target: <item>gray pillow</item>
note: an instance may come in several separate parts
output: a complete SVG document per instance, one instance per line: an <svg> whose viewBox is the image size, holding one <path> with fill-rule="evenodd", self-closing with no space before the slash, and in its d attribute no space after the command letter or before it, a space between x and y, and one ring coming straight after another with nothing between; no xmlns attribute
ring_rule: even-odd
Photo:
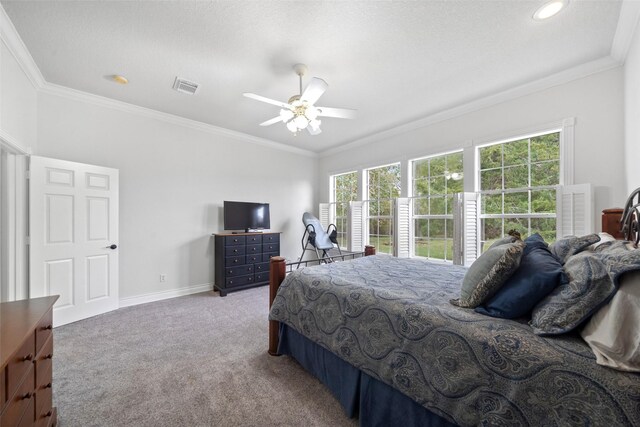
<svg viewBox="0 0 640 427"><path fill-rule="evenodd" d="M568 236L558 240L549 246L549 249L554 256L563 264L567 261L570 256L577 254L588 248L591 245L600 241L600 236L597 234L591 234L580 237L572 236Z"/></svg>
<svg viewBox="0 0 640 427"><path fill-rule="evenodd" d="M539 303L534 307L530 324L535 334L542 335L556 335L565 333L575 329L612 298L617 290L619 277L626 272L640 269L640 250L631 248L628 242L619 241L608 243L600 246L597 252L585 252L569 257L564 266L565 271L569 277L569 283L560 285Z"/></svg>
<svg viewBox="0 0 640 427"><path fill-rule="evenodd" d="M475 308L495 294L519 266L525 244L520 240L512 243L508 243L493 247L482 254L470 267L463 280L460 298L449 301L454 305L467 308Z"/></svg>

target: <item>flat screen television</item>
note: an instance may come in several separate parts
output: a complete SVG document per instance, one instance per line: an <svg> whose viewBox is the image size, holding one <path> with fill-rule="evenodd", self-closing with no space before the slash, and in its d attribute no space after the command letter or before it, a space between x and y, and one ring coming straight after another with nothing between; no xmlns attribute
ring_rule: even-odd
<svg viewBox="0 0 640 427"><path fill-rule="evenodd" d="M230 201L224 201L224 230L243 230L247 232L254 230L266 229L270 229L270 218L269 203L244 202Z"/></svg>

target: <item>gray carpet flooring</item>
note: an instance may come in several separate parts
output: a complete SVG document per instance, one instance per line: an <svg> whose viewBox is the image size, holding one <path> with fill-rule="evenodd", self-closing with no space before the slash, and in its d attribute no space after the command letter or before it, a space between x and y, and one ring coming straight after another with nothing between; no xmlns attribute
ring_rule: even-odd
<svg viewBox="0 0 640 427"><path fill-rule="evenodd" d="M267 354L268 286L230 294L223 298L212 292L198 294L126 308L60 327L55 329L53 399L58 407L59 427L92 426L356 426L357 422L346 417L338 403L318 380L307 373L290 357L272 357Z"/></svg>

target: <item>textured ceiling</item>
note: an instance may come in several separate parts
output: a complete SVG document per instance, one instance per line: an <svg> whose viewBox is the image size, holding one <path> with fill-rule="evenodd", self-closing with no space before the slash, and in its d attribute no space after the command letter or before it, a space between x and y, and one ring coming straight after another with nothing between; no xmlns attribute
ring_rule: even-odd
<svg viewBox="0 0 640 427"><path fill-rule="evenodd" d="M572 1L559 15L543 23L531 20L532 13L546 1L223 1L115 2L103 1L1 1L47 82L64 86L318 152L356 140L426 116L609 55L620 12L620 1ZM245 91L284 101L298 91L298 80L291 67L300 61L309 65L309 75L323 78L330 86L317 105L358 109L357 120L323 119L321 135L311 136L304 132L295 137L281 124L259 128L258 123L276 116L279 108L242 97ZM196 96L182 95L171 88L176 75L201 84ZM123 73L131 83L126 86L115 85L104 76Z"/></svg>

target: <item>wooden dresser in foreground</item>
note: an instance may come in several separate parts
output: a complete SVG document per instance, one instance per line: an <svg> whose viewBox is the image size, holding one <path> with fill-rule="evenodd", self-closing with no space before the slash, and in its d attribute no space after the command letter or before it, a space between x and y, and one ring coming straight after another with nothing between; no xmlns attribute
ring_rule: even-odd
<svg viewBox="0 0 640 427"><path fill-rule="evenodd" d="M56 409L52 405L53 312L51 308L59 296L53 296L5 303L0 303L0 427L18 427L34 426L43 427L54 426L58 423Z"/></svg>

